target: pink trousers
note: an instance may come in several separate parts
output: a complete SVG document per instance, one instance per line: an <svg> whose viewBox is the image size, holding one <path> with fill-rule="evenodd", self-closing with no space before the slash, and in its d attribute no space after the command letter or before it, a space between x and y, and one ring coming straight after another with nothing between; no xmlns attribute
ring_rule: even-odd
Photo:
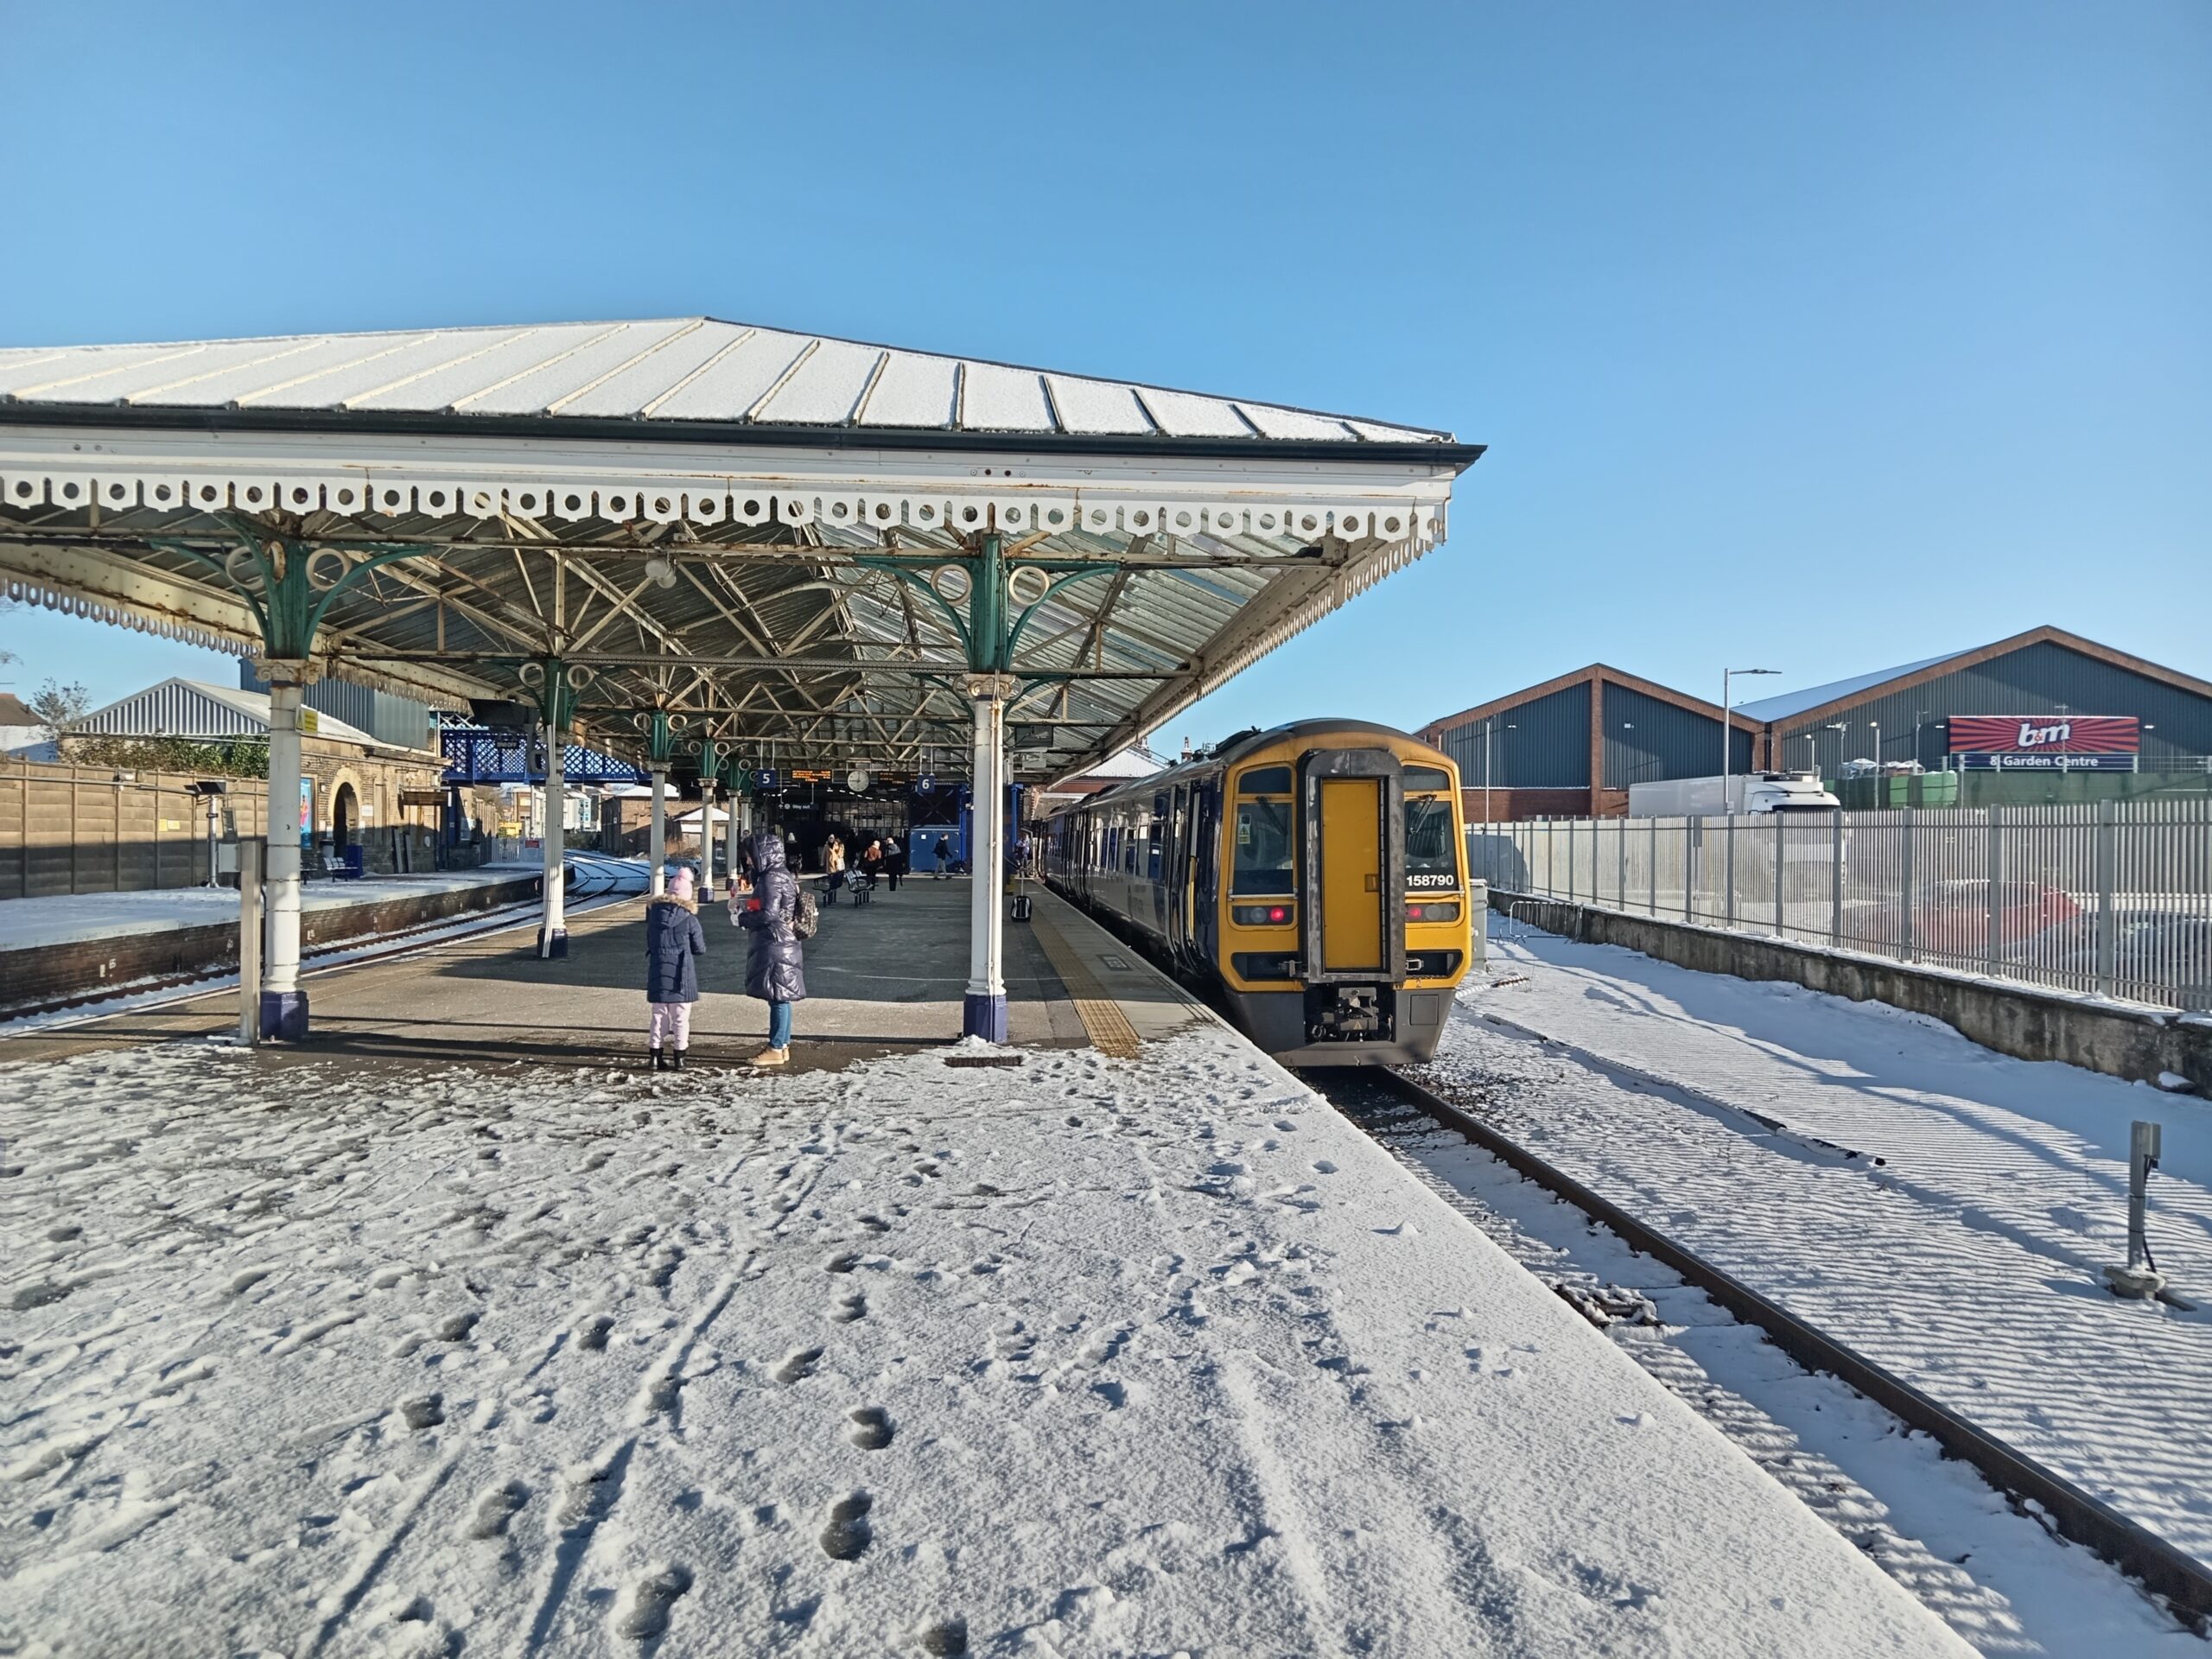
<svg viewBox="0 0 2212 1659"><path fill-rule="evenodd" d="M691 1002L673 1002L650 1003L649 1046L657 1051L667 1044L680 1051L687 1049L692 1006Z"/></svg>

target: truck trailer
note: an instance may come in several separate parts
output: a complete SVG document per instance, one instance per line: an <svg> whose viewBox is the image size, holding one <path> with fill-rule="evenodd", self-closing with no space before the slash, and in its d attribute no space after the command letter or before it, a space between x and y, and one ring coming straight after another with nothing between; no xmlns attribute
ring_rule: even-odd
<svg viewBox="0 0 2212 1659"><path fill-rule="evenodd" d="M1629 791L1628 815L1634 817L1751 815L1780 812L1826 812L1838 810L1840 804L1815 773L1755 772L1631 784Z"/></svg>

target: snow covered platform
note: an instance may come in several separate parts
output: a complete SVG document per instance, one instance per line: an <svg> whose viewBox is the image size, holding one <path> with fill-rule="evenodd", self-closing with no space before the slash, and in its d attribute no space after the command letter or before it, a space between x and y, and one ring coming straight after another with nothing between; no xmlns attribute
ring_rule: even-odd
<svg viewBox="0 0 2212 1659"><path fill-rule="evenodd" d="M196 887L0 900L0 1010L10 1016L71 1007L93 999L106 1001L236 972L238 951L238 895L235 889ZM310 960L342 946L408 934L533 898L539 882L536 869L498 867L308 884L302 890L302 939Z"/></svg>
<svg viewBox="0 0 2212 1659"><path fill-rule="evenodd" d="M1522 943L1491 944L1491 982L1462 989L1457 1018L1424 1082L1467 1103L1554 1166L2202 1561L2212 1560L2212 1109L2204 1102L2066 1066L1999 1057L1933 1020L1776 983L1745 982L1533 932ZM2150 1244L2182 1303L2121 1302L2106 1291L2101 1269L2125 1259L2129 1123L2139 1117L2164 1123L2164 1161L2150 1182Z"/></svg>
<svg viewBox="0 0 2212 1659"><path fill-rule="evenodd" d="M239 897L235 888L191 887L0 899L0 951L67 944L182 929L219 926L236 931ZM302 884L302 914L377 905L420 894L464 892L486 885L497 885L537 873L534 864L363 878L357 880L315 880Z"/></svg>
<svg viewBox="0 0 2212 1659"><path fill-rule="evenodd" d="M311 980L315 1030L303 1052L377 1060L535 1061L589 1066L642 1063L645 1052L642 904L622 900L571 916L569 957L549 962L536 956L534 922L460 938L402 957L346 967ZM806 946L809 998L797 1007L794 1070L842 1066L862 1058L934 1046L958 1039L968 963L969 882L919 880L856 907L847 900L823 909L822 932ZM1107 1053L1134 1054L1137 1044L1210 1016L1134 953L1056 898L1038 893L1033 922L1007 926L1011 1040L1031 1047L1097 1043ZM690 1065L711 1068L745 1064L766 1039L766 1004L743 995L746 936L719 902L702 907L709 952L699 963L702 998L694 1011ZM235 990L11 1038L0 1052L8 1058L42 1058L226 1032L236 1024Z"/></svg>
<svg viewBox="0 0 2212 1659"><path fill-rule="evenodd" d="M1 1066L0 1597L22 1651L94 1654L1449 1654L1919 1655L1967 1652L1934 1618L1351 1125L1217 1023L1193 1017L1121 1060L1078 1046L1031 1048L1009 1067L959 1068L960 1050L912 1048L798 1075L403 1063L365 1073L347 1053L251 1053L198 1039Z"/></svg>

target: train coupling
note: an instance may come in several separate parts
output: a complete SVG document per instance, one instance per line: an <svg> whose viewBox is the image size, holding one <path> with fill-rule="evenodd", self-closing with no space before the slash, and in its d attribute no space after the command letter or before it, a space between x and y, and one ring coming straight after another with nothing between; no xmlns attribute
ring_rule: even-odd
<svg viewBox="0 0 2212 1659"><path fill-rule="evenodd" d="M1361 984L1308 987L1306 1021L1308 1041L1367 1040L1390 1036L1391 1012L1383 1003L1382 987Z"/></svg>

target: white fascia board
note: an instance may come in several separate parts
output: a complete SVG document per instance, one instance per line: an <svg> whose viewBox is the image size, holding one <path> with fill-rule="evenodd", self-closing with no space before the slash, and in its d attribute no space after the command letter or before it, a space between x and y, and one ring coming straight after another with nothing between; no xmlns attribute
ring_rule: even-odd
<svg viewBox="0 0 2212 1659"><path fill-rule="evenodd" d="M723 524L975 531L991 524L1011 534L1246 536L1292 549L1323 537L1422 551L1443 539L1454 470L1450 465L1329 460L1249 461L1236 457L1140 457L730 446L646 442L395 435L226 433L0 426L0 502L11 509L324 511L373 520L396 514L689 523L705 531Z"/></svg>

